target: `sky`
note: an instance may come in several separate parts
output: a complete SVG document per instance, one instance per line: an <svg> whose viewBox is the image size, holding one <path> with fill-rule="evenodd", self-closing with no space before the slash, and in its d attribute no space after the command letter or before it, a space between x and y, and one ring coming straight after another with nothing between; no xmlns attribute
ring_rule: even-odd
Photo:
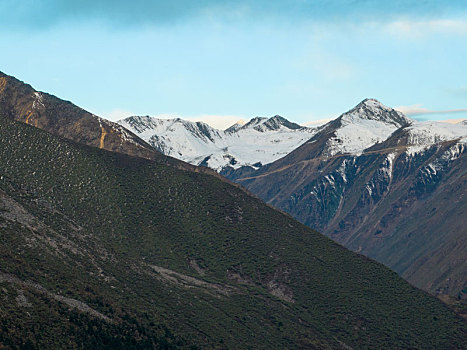
<svg viewBox="0 0 467 350"><path fill-rule="evenodd" d="M378 1L374 0L261 0L255 1L173 0L169 1L125 0L0 0L0 71L29 83L38 90L51 93L105 118L116 120L132 115L146 115L203 120L217 127L224 128L240 119L249 119L256 116L269 117L277 114L301 124L337 117L366 98L374 98L419 120L441 120L467 118L467 1L409 0Z"/></svg>

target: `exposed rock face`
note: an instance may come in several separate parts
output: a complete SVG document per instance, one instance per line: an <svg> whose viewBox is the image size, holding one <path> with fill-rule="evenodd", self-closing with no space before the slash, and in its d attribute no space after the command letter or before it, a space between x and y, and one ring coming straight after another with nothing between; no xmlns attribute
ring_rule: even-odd
<svg viewBox="0 0 467 350"><path fill-rule="evenodd" d="M70 102L62 100L52 95L36 91L30 86L12 77L0 72L0 112L10 118L45 130L52 133L74 141L107 150L147 158L157 157L157 152L140 138L118 124L98 117L78 107Z"/></svg>

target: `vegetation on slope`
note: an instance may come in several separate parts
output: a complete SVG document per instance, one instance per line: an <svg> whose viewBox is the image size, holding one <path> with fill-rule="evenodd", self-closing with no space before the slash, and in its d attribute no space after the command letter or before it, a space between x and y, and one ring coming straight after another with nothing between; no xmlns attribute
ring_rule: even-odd
<svg viewBox="0 0 467 350"><path fill-rule="evenodd" d="M439 301L405 282L389 269L364 257L352 253L239 189L213 176L181 170L165 165L165 159L153 161L110 152L76 144L21 123L0 117L0 283L1 344L8 346L91 348L100 347L145 348L149 347L252 348L401 348L446 349L463 347L464 323Z"/></svg>

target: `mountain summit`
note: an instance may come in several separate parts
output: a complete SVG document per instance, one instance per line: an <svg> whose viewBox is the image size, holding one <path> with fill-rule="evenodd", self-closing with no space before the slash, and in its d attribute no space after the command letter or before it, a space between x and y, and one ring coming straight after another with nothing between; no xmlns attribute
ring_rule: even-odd
<svg viewBox="0 0 467 350"><path fill-rule="evenodd" d="M315 135L315 139L319 139L325 142L321 150L322 154L329 157L339 154L360 154L366 149L378 143L385 141L394 132L398 129L410 125L412 121L400 112L386 106L374 99L365 99L356 106L336 119L325 125L320 135Z"/></svg>
<svg viewBox="0 0 467 350"><path fill-rule="evenodd" d="M306 129L306 127L301 126L295 123L293 123L282 117L278 115L275 115L267 120L262 124L262 128L256 127L256 130L260 131L273 130L278 130L282 128L293 130Z"/></svg>
<svg viewBox="0 0 467 350"><path fill-rule="evenodd" d="M393 125L397 128L404 127L410 125L413 121L400 112L388 107L384 105L376 99L365 99L352 109L342 115L338 118L342 124L353 123L364 120L381 122L387 124Z"/></svg>

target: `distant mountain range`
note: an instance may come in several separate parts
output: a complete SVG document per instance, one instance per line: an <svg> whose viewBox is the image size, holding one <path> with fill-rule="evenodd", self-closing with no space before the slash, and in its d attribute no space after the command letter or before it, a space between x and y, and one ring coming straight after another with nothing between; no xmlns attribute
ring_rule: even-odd
<svg viewBox="0 0 467 350"><path fill-rule="evenodd" d="M270 163L288 154L306 141L315 133L317 129L304 127L290 122L279 116L268 118L254 118L245 124L237 123L225 130L218 130L202 122L192 122L180 119L159 119L146 116L132 116L118 122L123 126L136 134L162 153L185 161L195 165L206 166L220 172L228 168L237 169L243 166L258 169L264 164Z"/></svg>
<svg viewBox="0 0 467 350"><path fill-rule="evenodd" d="M102 120L68 103L52 97L44 98L38 113L35 91L10 77L2 75L0 81L0 308L1 319L0 348L35 348L188 349L211 348L321 349L384 348L462 349L465 344L465 324L453 311L433 297L411 286L383 265L351 252L223 179L158 153L129 131ZM109 143L99 141L110 132Z"/></svg>
<svg viewBox="0 0 467 350"><path fill-rule="evenodd" d="M210 166L228 178L241 184L267 202L288 213L307 225L320 231L349 248L386 264L412 283L434 294L445 294L461 298L467 298L467 218L466 213L467 169L466 159L467 127L466 123L417 122L373 99L366 99L349 111L319 128L305 128L277 116L270 118L255 118L243 126L235 125L225 131L216 130L202 124L212 138L189 132L196 124L178 119L162 121L144 116L144 126L139 129L134 126L141 117L129 117L122 123L161 151L170 149L170 154L195 164ZM212 142L227 139L229 147L197 148L198 144ZM168 123L186 126L182 128L168 127L163 130L150 126ZM190 140L190 158L181 146ZM250 150L243 158L237 150L245 148ZM164 146L153 142L163 138ZM214 158L225 162L209 162Z"/></svg>

